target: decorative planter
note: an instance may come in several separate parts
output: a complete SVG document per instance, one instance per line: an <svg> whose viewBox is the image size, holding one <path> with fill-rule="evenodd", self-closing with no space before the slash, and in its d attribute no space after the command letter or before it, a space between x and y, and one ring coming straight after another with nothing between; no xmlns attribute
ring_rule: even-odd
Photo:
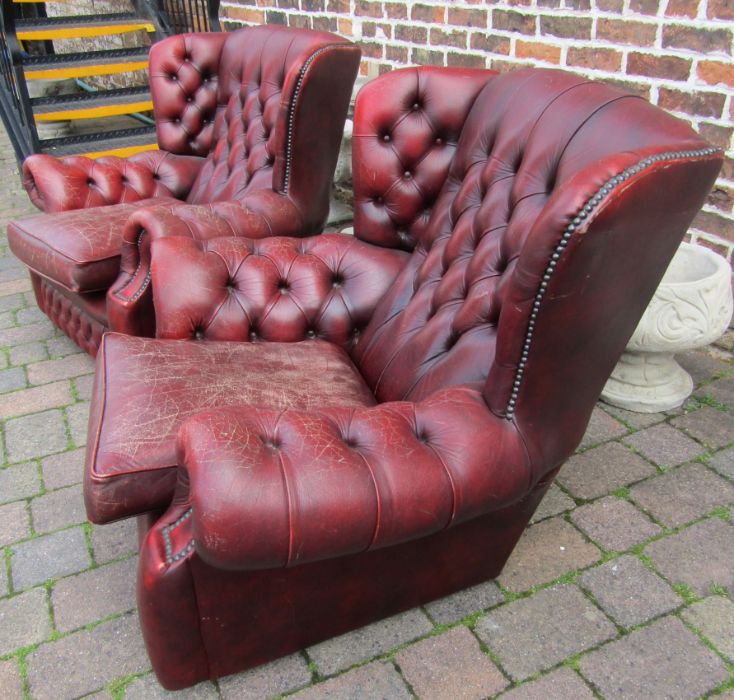
<svg viewBox="0 0 734 700"><path fill-rule="evenodd" d="M672 409L682 404L692 391L693 382L690 376L675 360L674 354L710 344L724 333L731 319L733 310L731 278L732 270L724 258L701 246L683 243L674 257L666 273L604 389L601 398L607 403L633 411L649 413Z"/></svg>

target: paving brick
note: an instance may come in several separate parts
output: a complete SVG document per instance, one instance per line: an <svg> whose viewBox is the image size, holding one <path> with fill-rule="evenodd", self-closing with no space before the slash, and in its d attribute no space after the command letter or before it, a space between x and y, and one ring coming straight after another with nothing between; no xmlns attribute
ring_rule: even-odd
<svg viewBox="0 0 734 700"><path fill-rule="evenodd" d="M734 479L734 447L731 447L716 453L709 460L709 464L716 469L719 473L732 479Z"/></svg>
<svg viewBox="0 0 734 700"><path fill-rule="evenodd" d="M702 388L698 393L702 395L710 396L716 401L726 406L731 410L734 410L734 378L729 378L716 381Z"/></svg>
<svg viewBox="0 0 734 700"><path fill-rule="evenodd" d="M10 659L6 661L0 661L0 690L2 690L2 696L3 700L23 700L23 685L16 659Z"/></svg>
<svg viewBox="0 0 734 700"><path fill-rule="evenodd" d="M27 383L24 369L20 367L15 367L8 369L0 370L0 392L11 392L26 387Z"/></svg>
<svg viewBox="0 0 734 700"><path fill-rule="evenodd" d="M4 419L47 410L64 406L73 402L69 381L62 381L38 387L33 387L0 396L0 419Z"/></svg>
<svg viewBox="0 0 734 700"><path fill-rule="evenodd" d="M137 551L137 527L134 519L127 519L101 526L92 526L92 547L97 564L105 563L125 557Z"/></svg>
<svg viewBox="0 0 734 700"><path fill-rule="evenodd" d="M39 341L35 341L11 348L10 353L10 363L13 365L24 365L29 363L47 359L47 351L45 345Z"/></svg>
<svg viewBox="0 0 734 700"><path fill-rule="evenodd" d="M0 346L14 346L23 344L34 341L46 340L54 335L55 330L53 325L50 321L47 320L29 325L16 327L0 331ZM0 283L1 288L3 283Z"/></svg>
<svg viewBox="0 0 734 700"><path fill-rule="evenodd" d="M577 674L569 668L560 668L553 671L537 680L528 682L502 695L502 700L594 700L595 695Z"/></svg>
<svg viewBox="0 0 734 700"><path fill-rule="evenodd" d="M14 465L6 468L0 469L0 503L6 503L33 496L40 492L41 484L37 467L35 463L26 462L26 463Z"/></svg>
<svg viewBox="0 0 734 700"><path fill-rule="evenodd" d="M708 649L676 618L663 618L599 649L582 658L580 662L581 673L593 683L607 700L653 698L688 699L703 695L728 678L728 672L723 662L712 651Z"/></svg>
<svg viewBox="0 0 734 700"><path fill-rule="evenodd" d="M74 379L74 384L76 388L76 393L79 400L86 401L91 400L94 377L93 373L88 375L83 375Z"/></svg>
<svg viewBox="0 0 734 700"><path fill-rule="evenodd" d="M661 532L661 528L631 504L623 499L612 496L608 496L589 504L579 507L572 513L571 517L575 524L579 527L594 541L607 550L623 551Z"/></svg>
<svg viewBox="0 0 734 700"><path fill-rule="evenodd" d="M79 352L79 348L71 339L64 335L60 335L48 340L46 343L51 359L65 357L69 355L77 355Z"/></svg>
<svg viewBox="0 0 734 700"><path fill-rule="evenodd" d="M710 406L705 406L700 409L676 418L671 421L673 425L708 446L715 449L723 447L734 442L734 415L720 411Z"/></svg>
<svg viewBox="0 0 734 700"><path fill-rule="evenodd" d="M620 443L608 443L571 457L562 468L557 479L559 483L576 497L590 499L604 495L618 488L647 477L656 472L655 468Z"/></svg>
<svg viewBox="0 0 734 700"><path fill-rule="evenodd" d="M8 312L2 312L0 315L0 329L5 329L11 327L15 325L15 321L12 313ZM0 271L0 275L2 274Z"/></svg>
<svg viewBox="0 0 734 700"><path fill-rule="evenodd" d="M309 684L311 680L311 674L301 654L293 654L247 671L221 679L219 683L222 699L227 700L258 700L289 692Z"/></svg>
<svg viewBox="0 0 734 700"><path fill-rule="evenodd" d="M17 590L40 583L48 579L78 572L89 567L91 563L83 531L80 527L77 527L36 538L12 547L11 569L13 584Z"/></svg>
<svg viewBox="0 0 734 700"><path fill-rule="evenodd" d="M305 689L289 697L298 700L410 700L412 696L393 666L386 662L375 661L371 663L320 684Z"/></svg>
<svg viewBox="0 0 734 700"><path fill-rule="evenodd" d="M683 601L664 580L649 570L637 557L626 555L608 562L581 575L578 583L591 593L607 614L625 628L640 624L679 607Z"/></svg>
<svg viewBox="0 0 734 700"><path fill-rule="evenodd" d="M0 598L7 596L9 593L9 588L10 590L6 566L5 566L4 562L4 554L3 550L0 550L0 557L2 557L0 560Z"/></svg>
<svg viewBox="0 0 734 700"><path fill-rule="evenodd" d="M693 525L680 532L649 544L645 549L645 553L650 556L657 570L672 583L682 583L688 585L700 596L708 595L711 585L717 584L726 587L734 596L734 568L731 564L734 560L734 527L717 518L711 518Z"/></svg>
<svg viewBox="0 0 734 700"><path fill-rule="evenodd" d="M524 532L498 579L499 583L504 587L515 592L525 591L534 586L552 581L570 571L588 566L599 560L601 554L598 548L585 540L575 528L561 518L556 517L533 525Z"/></svg>
<svg viewBox="0 0 734 700"><path fill-rule="evenodd" d="M15 281L0 283L0 296L20 293L18 292L30 291L31 287L31 283L29 278L23 278Z"/></svg>
<svg viewBox="0 0 734 700"><path fill-rule="evenodd" d="M0 311L4 311L22 308L25 304L22 294L14 294L10 295L7 295L0 297Z"/></svg>
<svg viewBox="0 0 734 700"><path fill-rule="evenodd" d="M480 637L497 656L504 669L516 680L523 680L540 671L548 669L567 658L615 637L617 628L574 586L562 585L539 591L532 596L509 603L491 611L477 623L475 630Z"/></svg>
<svg viewBox="0 0 734 700"><path fill-rule="evenodd" d="M466 627L459 626L440 635L427 638L400 651L394 658L404 676L418 697L424 700L441 700L448 698L475 700L495 695L507 686L508 682L486 654L482 652L476 639Z"/></svg>
<svg viewBox="0 0 734 700"><path fill-rule="evenodd" d="M124 696L125 700L170 700L174 698L181 700L217 700L220 696L215 685L208 681L200 683L183 691L168 691L162 688L153 674L149 674L135 679L126 687ZM87 695L84 700L89 700Z"/></svg>
<svg viewBox="0 0 734 700"><path fill-rule="evenodd" d="M90 630L83 630L41 646L27 656L28 679L31 694L35 700L54 700L77 697L99 689L118 676L140 673L148 669L149 665L136 616L128 615L102 624Z"/></svg>
<svg viewBox="0 0 734 700"><path fill-rule="evenodd" d="M84 352L58 359L48 360L27 365L28 377L30 384L43 384L94 372L94 359Z"/></svg>
<svg viewBox="0 0 734 700"><path fill-rule="evenodd" d="M81 523L87 521L81 485L74 485L62 489L50 492L31 501L31 506L34 528L38 533L47 533L67 526Z"/></svg>
<svg viewBox="0 0 734 700"><path fill-rule="evenodd" d="M549 488L531 519L533 523L564 512L575 507L575 502L557 486L554 482Z"/></svg>
<svg viewBox="0 0 734 700"><path fill-rule="evenodd" d="M457 621L468 615L494 606L504 601L504 597L496 583L490 581L458 592L430 603L425 606L428 613L438 624L449 624Z"/></svg>
<svg viewBox="0 0 734 700"><path fill-rule="evenodd" d="M696 442L668 424L659 424L624 438L624 442L637 450L646 457L662 467L670 467L690 460L704 452L704 448Z"/></svg>
<svg viewBox="0 0 734 700"><path fill-rule="evenodd" d="M86 571L80 574L62 579L54 585L51 597L57 629L63 632L70 631L106 617L134 609L136 584L137 558L130 559Z"/></svg>
<svg viewBox="0 0 734 700"><path fill-rule="evenodd" d="M6 505L0 506L0 547L10 544L29 537L31 533L29 516L24 502L14 502ZM5 568L2 560L0 557L0 568Z"/></svg>
<svg viewBox="0 0 734 700"><path fill-rule="evenodd" d="M5 439L9 462L19 462L38 457L42 457L66 449L68 440L60 411L46 411L44 412L8 420L5 425Z"/></svg>
<svg viewBox="0 0 734 700"><path fill-rule="evenodd" d="M698 518L718 506L734 503L734 486L711 471L703 465L694 463L678 468L634 486L630 490L631 498L661 522L670 527L675 527Z"/></svg>
<svg viewBox="0 0 734 700"><path fill-rule="evenodd" d="M85 448L79 448L45 458L42 462L42 469L44 484L47 490L51 490L82 482L85 456Z"/></svg>
<svg viewBox="0 0 734 700"><path fill-rule="evenodd" d="M728 363L710 355L705 351L690 352L676 355L676 360L692 377L697 387L716 378L731 372L731 365Z"/></svg>
<svg viewBox="0 0 734 700"><path fill-rule="evenodd" d="M28 307L18 311L16 315L16 320L19 325L26 325L40 321L45 320L46 316L41 310L36 307Z"/></svg>
<svg viewBox="0 0 734 700"><path fill-rule="evenodd" d="M12 597L0 600L0 657L19 648L40 642L49 637L52 631L45 589L37 588Z"/></svg>
<svg viewBox="0 0 734 700"><path fill-rule="evenodd" d="M66 408L65 412L72 440L77 447L85 446L87 442L88 421L89 411L89 404L85 402L83 403L78 403Z"/></svg>
<svg viewBox="0 0 734 700"><path fill-rule="evenodd" d="M602 443L623 435L629 432L625 426L606 412L597 406L593 411L588 425L580 444L580 448L585 448Z"/></svg>
<svg viewBox="0 0 734 700"><path fill-rule="evenodd" d="M413 640L429 632L434 627L418 608L403 613L377 622L321 643L308 649L309 655L316 664L321 675L329 675L345 669L358 662L386 652L395 647Z"/></svg>
<svg viewBox="0 0 734 700"><path fill-rule="evenodd" d="M734 664L734 602L722 596L713 596L694 604L682 612L683 619L696 629L718 649L730 662Z"/></svg>

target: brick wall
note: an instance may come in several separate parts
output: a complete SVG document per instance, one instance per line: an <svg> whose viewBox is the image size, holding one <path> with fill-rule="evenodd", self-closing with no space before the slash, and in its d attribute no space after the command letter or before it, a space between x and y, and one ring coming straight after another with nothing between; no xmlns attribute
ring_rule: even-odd
<svg viewBox="0 0 734 700"><path fill-rule="evenodd" d="M333 31L359 42L363 49L362 75L371 77L403 65L424 64L488 67L503 70L526 64L545 66L559 65L593 78L608 81L640 94L691 123L706 139L728 151L723 173L691 231L694 240L718 251L734 263L734 63L732 56L734 33L734 0L507 0L495 3L468 0L222 0L221 17L230 29L243 24L271 23Z"/></svg>

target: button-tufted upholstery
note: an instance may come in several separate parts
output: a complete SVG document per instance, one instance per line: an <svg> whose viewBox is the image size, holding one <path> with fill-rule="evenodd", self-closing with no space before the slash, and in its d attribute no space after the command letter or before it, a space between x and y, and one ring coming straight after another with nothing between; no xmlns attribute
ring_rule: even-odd
<svg viewBox="0 0 734 700"><path fill-rule="evenodd" d="M98 361L86 489L89 515L98 520L132 514L171 501L165 514L145 520L139 592L143 630L154 668L165 687L175 688L240 670L497 575L554 476L581 439L594 403L721 166L722 156L684 124L637 97L560 71L529 69L498 76L483 72L412 68L379 79L359 94L355 116L355 197L359 199L354 238L326 235L310 240L216 238L217 226L199 219L185 236L156 239L149 247L159 339L112 338L122 377L110 362ZM264 369L253 360L221 375L239 374L225 400L211 399L192 376L228 351L234 356L244 347L274 362ZM315 357L299 356L308 347L341 353L333 364L353 399L332 402L333 377ZM170 482L146 502L163 451ZM307 408L290 401L296 380L317 400ZM132 457L107 437L136 434ZM410 167L420 185L414 190L399 178L399 167ZM435 143L435 133L446 133L455 148ZM455 74L457 90L427 88L450 83ZM107 499L101 482L119 485ZM169 366L181 385L170 390ZM166 430L150 430L151 421L160 419ZM425 222L415 213L429 207ZM190 284L180 291L181 274Z"/></svg>
<svg viewBox="0 0 734 700"><path fill-rule="evenodd" d="M349 99L358 64L359 50L347 41L328 33L263 26L225 33L175 35L152 46L150 54L150 81L160 151L139 154L128 159L109 157L96 160L80 157L57 159L47 155L33 155L24 162L24 183L33 202L47 213L9 224L9 243L15 254L29 266L33 278L43 277L59 297L69 291L84 295L110 290L101 327L151 335L155 328L149 285L149 260L142 255L149 249L149 239L187 228L187 222L203 218L233 224L227 235L254 237L281 235L309 236L318 233L328 212L329 191ZM83 316L88 301L80 298L77 312ZM96 352L96 344L84 348Z"/></svg>

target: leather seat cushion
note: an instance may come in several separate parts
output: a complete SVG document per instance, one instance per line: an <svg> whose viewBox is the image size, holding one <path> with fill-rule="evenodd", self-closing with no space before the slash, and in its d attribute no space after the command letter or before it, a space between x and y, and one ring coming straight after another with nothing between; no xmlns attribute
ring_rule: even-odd
<svg viewBox="0 0 734 700"><path fill-rule="evenodd" d="M124 225L129 217L136 209L161 203L176 201L170 198L151 198L132 203L120 204L48 214L40 214L11 222L8 227L9 245L14 254L32 270L73 292L88 292L103 291L109 288L117 278L120 266L120 255Z"/></svg>
<svg viewBox="0 0 734 700"><path fill-rule="evenodd" d="M176 481L176 438L179 427L186 418L198 412L216 407L248 405L274 409L297 408L307 410L338 406L373 406L376 400L344 350L325 341L311 340L294 343L244 343L159 340L107 333L99 350L89 427L86 494L88 515L94 522L105 522L167 506L171 501Z"/></svg>

